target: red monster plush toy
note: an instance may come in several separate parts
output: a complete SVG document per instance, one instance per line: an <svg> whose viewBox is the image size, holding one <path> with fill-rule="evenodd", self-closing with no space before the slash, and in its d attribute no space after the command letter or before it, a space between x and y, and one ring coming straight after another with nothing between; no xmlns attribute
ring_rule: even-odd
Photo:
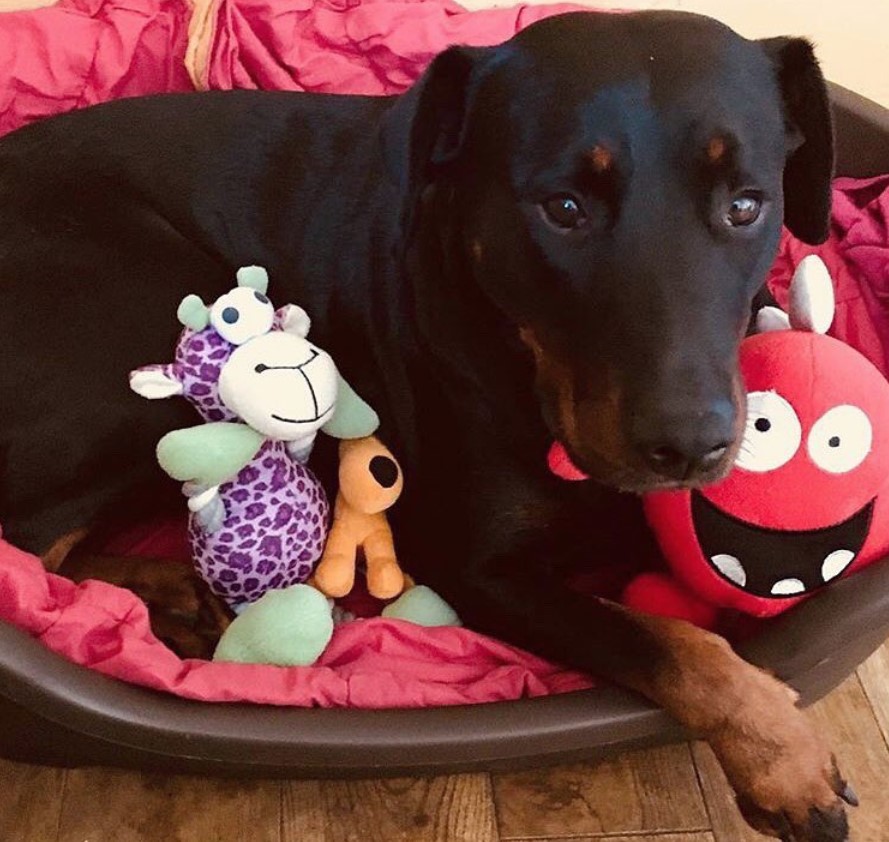
<svg viewBox="0 0 889 842"><path fill-rule="evenodd" d="M834 316L833 286L821 259L810 255L798 265L791 285L789 315L776 308L766 308L757 315L758 333L741 342L740 367L747 393L746 431L733 469L726 479L708 488L654 493L645 497L644 508L672 574L651 572L636 577L625 590L624 603L650 613L683 618L709 628L715 625L721 608L759 617L775 616L837 578L850 574L889 553L889 385L879 371L855 349L825 334ZM552 471L565 479L583 479L559 443L555 444L549 458Z"/></svg>

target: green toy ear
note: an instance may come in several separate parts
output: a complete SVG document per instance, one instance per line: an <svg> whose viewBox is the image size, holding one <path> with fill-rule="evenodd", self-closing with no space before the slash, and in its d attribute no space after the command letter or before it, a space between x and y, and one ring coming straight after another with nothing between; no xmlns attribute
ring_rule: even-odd
<svg viewBox="0 0 889 842"><path fill-rule="evenodd" d="M204 330L209 323L209 310L199 296L192 294L185 297L180 304L177 310L177 318L181 324L196 331Z"/></svg>
<svg viewBox="0 0 889 842"><path fill-rule="evenodd" d="M252 288L263 294L267 292L269 281L267 270L260 266L252 265L239 268L236 274L238 286Z"/></svg>
<svg viewBox="0 0 889 842"><path fill-rule="evenodd" d="M338 372L337 374L338 384L336 401L334 413L330 420L321 428L323 432L335 438L342 439L352 439L363 438L375 432L379 426L379 418L377 414L352 388Z"/></svg>

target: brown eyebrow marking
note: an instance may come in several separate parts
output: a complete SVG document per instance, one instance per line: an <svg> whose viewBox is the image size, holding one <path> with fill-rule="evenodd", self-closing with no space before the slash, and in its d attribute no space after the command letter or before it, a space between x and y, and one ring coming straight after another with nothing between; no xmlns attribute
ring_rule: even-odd
<svg viewBox="0 0 889 842"><path fill-rule="evenodd" d="M709 162L713 164L721 163L728 149L728 145L726 139L722 136L717 135L710 139L706 147L706 155Z"/></svg>
<svg viewBox="0 0 889 842"><path fill-rule="evenodd" d="M586 155L591 161L594 172L601 174L607 171L613 166L614 160L614 156L611 151L601 144L596 144Z"/></svg>

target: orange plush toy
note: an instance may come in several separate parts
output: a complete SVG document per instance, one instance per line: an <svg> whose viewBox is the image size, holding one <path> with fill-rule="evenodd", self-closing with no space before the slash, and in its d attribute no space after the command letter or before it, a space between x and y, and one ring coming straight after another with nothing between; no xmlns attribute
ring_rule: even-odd
<svg viewBox="0 0 889 842"><path fill-rule="evenodd" d="M411 582L402 571L397 561L392 534L385 513L398 499L404 486L400 467L392 454L375 436L341 441L339 451L339 489L335 504L333 522L321 560L315 572L313 584L328 597L343 597L353 589L358 551L363 550L367 568L367 586L371 595L384 600L398 596Z"/></svg>

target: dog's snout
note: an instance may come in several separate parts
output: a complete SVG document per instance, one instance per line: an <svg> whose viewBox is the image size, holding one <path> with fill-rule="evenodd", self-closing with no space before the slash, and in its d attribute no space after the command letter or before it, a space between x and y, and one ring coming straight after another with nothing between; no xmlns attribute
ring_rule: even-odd
<svg viewBox="0 0 889 842"><path fill-rule="evenodd" d="M675 481L690 481L713 473L724 459L731 446L734 435L735 409L730 400L719 400L702 412L688 412L656 415L639 421L635 426L635 445L637 452L650 470L662 477Z"/></svg>
<svg viewBox="0 0 889 842"><path fill-rule="evenodd" d="M646 454L648 465L658 474L674 480L688 480L699 474L707 472L715 468L728 450L728 443L716 445L700 455L697 451L691 452L674 445L664 444L655 447Z"/></svg>

